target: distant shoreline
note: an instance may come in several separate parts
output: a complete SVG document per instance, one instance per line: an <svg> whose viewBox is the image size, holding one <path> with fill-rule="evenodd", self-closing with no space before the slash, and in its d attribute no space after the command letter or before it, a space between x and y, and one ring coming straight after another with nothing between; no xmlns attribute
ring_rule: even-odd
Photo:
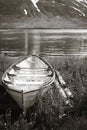
<svg viewBox="0 0 87 130"><path fill-rule="evenodd" d="M1 29L16 28L49 28L64 29L70 29L68 28L73 29L86 29L87 27L87 22L85 21L80 20L82 19L75 18L71 18L57 17L59 16L55 17L48 17L50 18L44 17L20 17L22 18L18 17L17 19L16 15L14 18L14 16L8 17L10 16L0 16L0 27Z"/></svg>

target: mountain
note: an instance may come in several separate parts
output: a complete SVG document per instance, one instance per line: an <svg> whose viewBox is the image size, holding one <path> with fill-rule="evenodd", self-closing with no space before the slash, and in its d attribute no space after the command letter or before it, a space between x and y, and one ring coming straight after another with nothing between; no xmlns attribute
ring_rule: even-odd
<svg viewBox="0 0 87 130"><path fill-rule="evenodd" d="M30 17L39 16L45 16L43 15L50 17L54 16L71 17L78 18L76 17L86 19L87 17L87 1L85 0L14 0L16 1L12 0L0 0L0 15L17 15L21 17L26 15L26 16Z"/></svg>
<svg viewBox="0 0 87 130"><path fill-rule="evenodd" d="M73 17L87 17L87 3L83 1L73 0L48 0L46 3L46 0L42 0L38 2L38 6L41 12L45 14L46 16L47 14L50 15L48 14L56 16Z"/></svg>

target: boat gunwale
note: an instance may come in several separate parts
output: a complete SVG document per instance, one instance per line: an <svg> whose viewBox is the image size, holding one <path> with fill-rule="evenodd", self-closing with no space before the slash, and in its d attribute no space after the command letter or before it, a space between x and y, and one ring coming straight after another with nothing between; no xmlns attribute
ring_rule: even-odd
<svg viewBox="0 0 87 130"><path fill-rule="evenodd" d="M20 93L22 90L18 90L10 88L8 86L4 81L4 74L5 76L7 72L15 65L19 63L23 60L29 58L27 57L35 56L42 60L43 62L49 66L52 71L52 75L53 75L50 81L49 80L46 84L40 85L42 86L38 89L33 90L31 91L27 91L27 92L23 90L24 94L25 93L29 93L42 89L46 88L48 85L52 84L52 83L55 79L55 73L54 69L49 63L39 56L35 54L30 54L32 55L25 56L13 63L4 73L2 77L2 84L6 86L7 89L18 92ZM44 87L43 88L43 86L44 86Z"/></svg>

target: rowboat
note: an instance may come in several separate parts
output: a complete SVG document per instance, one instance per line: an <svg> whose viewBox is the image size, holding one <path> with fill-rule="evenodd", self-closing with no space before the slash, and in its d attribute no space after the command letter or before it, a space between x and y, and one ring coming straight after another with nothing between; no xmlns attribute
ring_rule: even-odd
<svg viewBox="0 0 87 130"><path fill-rule="evenodd" d="M41 89L42 94L44 94L48 89L54 81L55 79L55 72L52 66L43 59L37 55L33 54L32 55L26 56L10 66L5 72L2 77L2 82L5 88L8 93L15 101L23 111L23 112L25 115L27 111L29 107L30 107L35 103L37 94L38 94Z"/></svg>

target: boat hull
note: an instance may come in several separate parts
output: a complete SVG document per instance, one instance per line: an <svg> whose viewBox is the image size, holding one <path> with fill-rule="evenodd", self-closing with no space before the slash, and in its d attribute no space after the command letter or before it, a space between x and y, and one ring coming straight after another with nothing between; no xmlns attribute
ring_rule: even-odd
<svg viewBox="0 0 87 130"><path fill-rule="evenodd" d="M51 85L48 87L48 86L41 89L30 92L23 93L23 91L20 92L16 91L13 90L8 88L7 86L6 89L6 90L8 93L14 100L22 110L24 115L26 115L26 113L29 107L31 107L36 101L39 95L43 96L44 94L48 89Z"/></svg>
<svg viewBox="0 0 87 130"><path fill-rule="evenodd" d="M33 105L36 101L38 93L41 93L42 96L48 89L54 81L55 79L55 72L52 66L41 58L39 56L35 55L30 55L32 56L23 57L25 58L21 59L15 63L10 66L3 75L2 78L2 82L6 90L9 94L16 102L23 111L25 114L27 110L27 109Z"/></svg>

